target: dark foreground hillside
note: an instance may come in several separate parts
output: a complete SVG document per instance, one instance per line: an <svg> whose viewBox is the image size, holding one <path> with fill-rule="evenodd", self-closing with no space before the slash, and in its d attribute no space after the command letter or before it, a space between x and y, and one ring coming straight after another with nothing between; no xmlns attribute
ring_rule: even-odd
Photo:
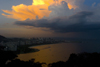
<svg viewBox="0 0 100 67"><path fill-rule="evenodd" d="M19 67L19 66L23 66L23 67L26 66L26 67L42 67L42 64L44 64L44 63L34 62L35 60L34 59L31 59L31 60L25 62L25 61L22 61L18 59L14 59L15 58L17 57L17 55L11 51L3 51L3 50L0 50L0 67ZM14 59L14 60L13 60ZM9 61L9 62L8 62Z"/></svg>
<svg viewBox="0 0 100 67"><path fill-rule="evenodd" d="M47 65L50 67L100 67L100 53L81 53L79 54L71 54L68 60L68 61L65 62L61 61Z"/></svg>
<svg viewBox="0 0 100 67"><path fill-rule="evenodd" d="M100 53L82 53L78 54L71 54L69 58L66 62L61 61L54 63L49 64L48 67L100 67ZM13 59L17 57L17 55L10 51L6 51L0 50L0 67L10 67L8 66L13 67L23 66L24 67L24 66L29 67L42 67L42 65L46 64L44 63L35 62L34 63L35 59L32 59L28 61L22 61L18 59ZM10 62L7 61L10 60Z"/></svg>

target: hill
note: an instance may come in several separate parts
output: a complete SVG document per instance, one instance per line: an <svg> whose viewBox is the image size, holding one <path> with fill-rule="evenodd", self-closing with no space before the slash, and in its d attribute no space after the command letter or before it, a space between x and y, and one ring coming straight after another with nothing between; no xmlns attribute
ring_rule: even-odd
<svg viewBox="0 0 100 67"><path fill-rule="evenodd" d="M0 36L0 42L6 39L7 38L1 35Z"/></svg>

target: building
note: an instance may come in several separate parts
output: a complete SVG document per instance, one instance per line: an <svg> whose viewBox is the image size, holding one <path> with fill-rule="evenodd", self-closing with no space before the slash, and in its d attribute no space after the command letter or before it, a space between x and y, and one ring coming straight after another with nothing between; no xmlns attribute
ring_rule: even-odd
<svg viewBox="0 0 100 67"><path fill-rule="evenodd" d="M6 46L5 50L7 51L11 50L9 51L17 51L17 43L15 42L8 42L3 44L5 45L3 46Z"/></svg>

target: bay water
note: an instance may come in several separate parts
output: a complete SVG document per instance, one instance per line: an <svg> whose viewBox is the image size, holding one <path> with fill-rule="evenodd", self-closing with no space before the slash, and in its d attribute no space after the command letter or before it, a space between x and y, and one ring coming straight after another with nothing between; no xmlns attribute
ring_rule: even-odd
<svg viewBox="0 0 100 67"><path fill-rule="evenodd" d="M44 62L48 64L51 63L53 63L59 61L67 61L70 55L70 54L74 53L79 54L77 53L88 52L89 53L98 52L99 54L100 50L100 44L98 40L98 42L94 41L96 42L90 41L92 42L88 42L84 43L86 42L80 43L62 43L52 44L42 45L29 47L32 48L38 49L41 51L29 53L23 54L19 54L17 58L21 60L26 61L31 60L33 57L35 60L35 62L42 62L40 63Z"/></svg>

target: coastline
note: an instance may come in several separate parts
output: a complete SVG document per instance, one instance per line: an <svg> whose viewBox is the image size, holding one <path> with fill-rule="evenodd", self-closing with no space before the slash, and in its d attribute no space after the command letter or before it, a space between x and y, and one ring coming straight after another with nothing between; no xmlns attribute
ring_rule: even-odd
<svg viewBox="0 0 100 67"><path fill-rule="evenodd" d="M57 43L48 43L42 44L44 43L40 44L37 44L33 45L35 44L31 45L24 45L18 46L17 51L14 52L17 54L23 54L28 53L41 51L39 49L31 48L32 47L44 45L57 44ZM60 42L58 43L63 43L64 42Z"/></svg>
<svg viewBox="0 0 100 67"><path fill-rule="evenodd" d="M49 45L52 44L50 45L54 44L58 44L56 43L51 43L49 44L45 44L35 45L28 47L33 49L33 47L45 45ZM65 42L61 42L59 43L63 43Z"/></svg>
<svg viewBox="0 0 100 67"><path fill-rule="evenodd" d="M18 46L17 51L14 52L17 54L22 54L34 52L41 51L38 49L32 49L28 47L31 45L21 45L23 46Z"/></svg>
<svg viewBox="0 0 100 67"><path fill-rule="evenodd" d="M81 43L83 42L78 42L74 41L76 42L60 42L48 43L37 43L29 45L22 45L18 46L18 48L16 52L16 54L24 54L26 53L37 52L41 50L37 49L33 47L44 45L47 45L60 43Z"/></svg>

